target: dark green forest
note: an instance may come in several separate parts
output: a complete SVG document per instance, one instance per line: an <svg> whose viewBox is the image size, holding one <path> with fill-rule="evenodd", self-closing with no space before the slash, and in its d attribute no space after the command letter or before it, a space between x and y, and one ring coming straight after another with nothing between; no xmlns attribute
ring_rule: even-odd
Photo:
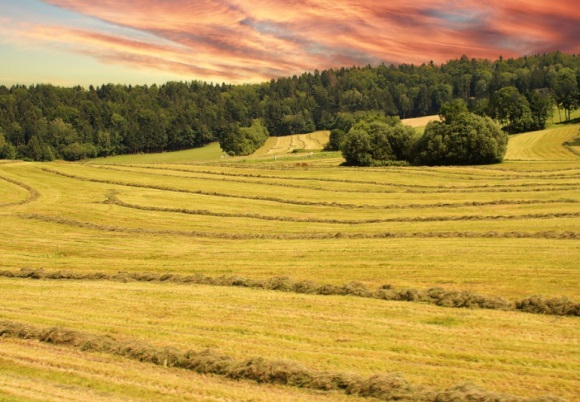
<svg viewBox="0 0 580 402"><path fill-rule="evenodd" d="M169 82L160 86L137 86L108 84L99 86L63 88L49 84L0 86L0 158L18 158L43 161L57 159L76 160L98 156L179 150L197 147L219 140L223 149L233 155L250 154L269 137L309 132L319 129L337 129L346 115L369 111L385 116L405 118L438 114L444 104L460 98L471 113L492 118L509 134L543 128L556 105L564 118L570 119L570 112L580 105L580 56L555 53L522 57L517 59L477 60L465 56L440 65L432 63L370 66L334 69L312 72L253 85L233 85L198 82Z"/></svg>

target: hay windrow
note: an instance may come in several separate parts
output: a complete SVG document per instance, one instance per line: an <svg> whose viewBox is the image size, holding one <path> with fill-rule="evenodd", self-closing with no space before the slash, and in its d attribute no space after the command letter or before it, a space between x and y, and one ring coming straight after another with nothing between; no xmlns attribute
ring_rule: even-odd
<svg viewBox="0 0 580 402"><path fill-rule="evenodd" d="M200 170L182 169L174 167L169 168L167 167L129 164L120 164L116 166L142 169L159 170L187 173L193 173L218 176L266 179L298 181L316 181L328 183L342 183L367 185L388 186L397 185L403 187L417 187L414 185L388 183L376 181L347 179L304 177L290 177L271 175L242 173L222 172L210 170ZM519 171L511 171L512 175L483 175L480 177L475 176L471 171L468 181L497 179L504 180L541 179L552 180L556 178L579 178L580 176L574 175L568 173L554 174L536 174L531 176L528 174L519 174ZM411 171L415 174L419 174L431 176L441 177L443 172L440 170L432 170L426 167L416 168L406 166L405 168L393 166L385 168L365 168L365 171L371 171L383 173L391 171L400 171L407 172ZM444 171L445 174L464 177L467 173ZM461 189L467 187L459 186L447 186L444 188L455 189ZM360 172L360 169L346 168L340 170ZM423 185L418 187L425 188L432 188L436 189L439 187ZM98 168L110 168L110 166L99 165ZM575 168L565 169L567 171L578 170ZM480 188L488 186L474 186L474 188ZM469 167L472 169L477 170L477 167ZM536 173L539 171L528 171L532 173ZM501 170L507 172L509 170Z"/></svg>
<svg viewBox="0 0 580 402"><path fill-rule="evenodd" d="M367 239L419 238L491 238L512 239L516 238L529 239L575 240L580 237L577 231L568 231L516 232L517 231L501 232L492 231L484 232L393 232L365 233L346 233L340 232L332 233L316 232L289 234L239 233L188 231L125 227L112 225L103 225L66 218L36 214L17 214L19 218L58 224L107 232L131 233L155 235L166 235L203 238L237 240L254 240L258 239L273 240L300 240Z"/></svg>
<svg viewBox="0 0 580 402"><path fill-rule="evenodd" d="M350 225L377 224L378 223L403 223L426 222L471 221L493 221L516 220L545 219L568 218L580 217L580 213L551 213L535 214L513 215L487 215L439 216L417 217L404 217L367 219L357 220L329 219L285 217L279 216L271 216L256 214L230 213L216 212L198 209L194 210L183 208L172 208L148 206L144 206L128 203L120 200L116 192L110 190L107 194L106 204L111 204L131 209L149 211L173 213L192 215L233 218L243 218L272 221L306 223L320 223Z"/></svg>
<svg viewBox="0 0 580 402"><path fill-rule="evenodd" d="M461 193L484 192L516 192L520 189L531 189L535 191L552 191L558 189L576 189L579 185L572 183L527 183L512 185L506 184L486 185L442 186L411 184L392 183L343 179L271 176L255 174L240 174L206 171L193 171L185 169L153 167L147 166L121 165L124 167L142 169L168 171L183 173L195 173L222 177L219 181L236 183L255 184L278 187L294 188L328 192L339 193L357 193L392 194L400 191L389 189L382 190L354 189L335 189L324 187L308 186L281 182L286 181L301 181L335 183L351 184L403 189L407 193L425 194L430 193ZM148 175L153 175L165 177L181 178L185 176L149 172ZM99 166L99 169L124 172L129 170L106 166ZM250 178L260 180L278 180L274 183L254 180L232 179L232 177ZM207 180L207 178L198 176L188 176L188 178L203 179Z"/></svg>
<svg viewBox="0 0 580 402"><path fill-rule="evenodd" d="M14 202L0 204L0 207L5 207L23 205L34 201L38 199L40 195L37 190L26 184L6 177L0 176L0 180L2 180L10 183L24 189L28 192L27 198L23 200Z"/></svg>
<svg viewBox="0 0 580 402"><path fill-rule="evenodd" d="M150 185L135 183L129 183L120 181L89 178L69 174L46 168L41 168L42 171L80 181L99 183L129 187L150 189L164 191L199 195L206 196L229 198L272 202L291 205L330 207L344 209L399 209L403 208L407 209L418 208L440 208L470 206L501 205L504 201L513 204L538 204L559 202L570 203L578 203L578 201L573 199L542 201L525 200L517 201L506 201L500 200L496 201L484 202L472 201L474 202L452 203L418 204L400 205L380 205L358 204L293 200L274 197L269 197L238 195L215 192L208 192L200 190L193 190L183 189L166 186ZM537 189L533 191L553 191L562 189L549 189Z"/></svg>
<svg viewBox="0 0 580 402"><path fill-rule="evenodd" d="M7 337L36 340L47 343L75 348L84 352L93 352L106 353L160 366L186 369L202 374L212 374L235 380L248 380L266 384L276 384L321 391L341 391L347 394L384 400L437 402L454 401L495 401L499 402L550 401L565 401L562 399L549 396L531 399L497 393L483 389L471 384L466 384L442 391L437 391L409 383L400 373L379 374L366 378L356 374L344 373L318 372L311 370L295 362L270 360L259 357L250 358L246 360L236 360L211 350L198 351L156 346L130 340L118 340L111 336L98 335L57 327L43 328L10 321L0 321L0 337Z"/></svg>
<svg viewBox="0 0 580 402"><path fill-rule="evenodd" d="M213 277L200 274L190 275L120 272L113 274L100 272L84 273L68 271L46 271L42 268L38 269L23 268L18 271L0 271L0 277L13 278L23 278L53 280L103 280L119 282L166 282L178 284L196 284L216 286L244 287L314 295L337 295L379 299L390 301L403 301L425 303L448 308L474 308L524 312L538 314L569 316L580 316L580 303L575 302L563 296L550 298L539 296L528 297L518 301L512 302L500 297L487 296L466 290L462 291L448 290L438 287L422 290L407 288L397 289L388 283L373 290L361 282L351 282L341 286L319 283L312 281L296 281L287 276L279 276L263 280L252 279L239 276L221 276Z"/></svg>

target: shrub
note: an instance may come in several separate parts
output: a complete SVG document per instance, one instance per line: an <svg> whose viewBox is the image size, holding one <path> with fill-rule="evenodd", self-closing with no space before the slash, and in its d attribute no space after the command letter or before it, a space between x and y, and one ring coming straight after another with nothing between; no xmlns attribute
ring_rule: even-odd
<svg viewBox="0 0 580 402"><path fill-rule="evenodd" d="M450 122L432 122L428 124L423 135L417 144L415 163L429 165L448 165L483 164L498 163L502 161L507 149L508 136L489 118L469 113L463 113L452 118Z"/></svg>
<svg viewBox="0 0 580 402"><path fill-rule="evenodd" d="M68 161L77 161L83 159L89 158L93 158L97 156L97 151L96 147L92 144L88 143L80 144L76 142L65 146L62 151L63 158Z"/></svg>
<svg viewBox="0 0 580 402"><path fill-rule="evenodd" d="M338 151L341 149L341 145L345 138L346 138L346 134L343 130L339 129L333 129L330 134L329 138L329 142L325 145L324 150L327 151Z"/></svg>
<svg viewBox="0 0 580 402"><path fill-rule="evenodd" d="M362 120L355 124L348 133L341 145L341 149L347 165L362 166L378 166L389 165L394 162L409 161L412 157L415 140L415 132L413 128L402 125L398 119L376 119Z"/></svg>
<svg viewBox="0 0 580 402"><path fill-rule="evenodd" d="M267 128L263 124L261 120L255 119L250 127L240 127L236 125L232 125L222 128L219 137L220 148L230 156L240 155L240 156L252 154L255 150L263 145L269 136Z"/></svg>

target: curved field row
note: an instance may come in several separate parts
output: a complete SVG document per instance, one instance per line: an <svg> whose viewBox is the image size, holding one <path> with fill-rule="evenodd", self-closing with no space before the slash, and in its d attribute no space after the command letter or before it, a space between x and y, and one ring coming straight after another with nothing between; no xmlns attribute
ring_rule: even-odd
<svg viewBox="0 0 580 402"><path fill-rule="evenodd" d="M111 204L127 208L149 211L153 211L191 215L198 215L231 218L244 218L273 221L286 222L323 223L350 225L359 225L379 223L422 222L476 221L489 220L493 221L514 220L549 219L562 218L569 218L580 217L580 212L554 213L515 215L478 215L444 216L410 217L379 218L362 220L351 220L306 218L271 216L256 214L251 214L216 212L205 210L195 210L183 208L175 208L159 207L131 204L123 201L114 193L109 193L105 202Z"/></svg>
<svg viewBox="0 0 580 402"><path fill-rule="evenodd" d="M4 201L13 199L13 201L6 202L0 203L0 207L4 207L22 205L32 202L38 199L39 195L38 191L26 184L6 177L0 176L0 180L7 182L13 185L17 188L25 190L27 194L25 198L22 197L14 191L14 188L4 186L0 187L0 198Z"/></svg>
<svg viewBox="0 0 580 402"><path fill-rule="evenodd" d="M257 157L273 156L278 155L289 154L296 150L312 151L321 150L328 141L329 137L329 131L318 131L308 134L304 134L276 137L269 137L265 144L255 152L252 156Z"/></svg>
<svg viewBox="0 0 580 402"><path fill-rule="evenodd" d="M129 166L138 170L129 170L125 169L106 166L101 168L110 170L140 172L140 169L167 171L182 173L202 173L209 176L219 176L221 181L241 183L267 185L281 187L287 187L309 189L321 191L349 193L394 193L399 187L409 193L431 193L493 191L505 191L514 192L518 189L530 188L534 191L547 191L560 187L575 190L580 184L576 180L565 183L529 183L507 184L465 185L460 186L408 184L371 181L339 179L314 179L306 177L284 177L263 175L220 173L208 171L200 172L183 169L160 168L149 166ZM337 189L325 187L291 184L286 181L300 181L364 185L391 188L387 190L359 189L345 188ZM155 172L147 172L147 174L169 177L187 177L199 179L208 179L208 177L200 176L186 176ZM255 180L248 180L232 179L237 177L257 179ZM559 178L576 179L570 176L563 176ZM272 183L263 180L276 180ZM554 180L551 176L548 180ZM542 186L551 186L545 188Z"/></svg>
<svg viewBox="0 0 580 402"><path fill-rule="evenodd" d="M265 201L293 205L329 207L347 209L393 209L393 206L389 205L358 204L337 202L313 201L306 199L301 200L267 196L253 196L240 194L216 192L173 187L162 185L152 185L114 180L101 179L85 177L67 173L52 169L42 168L45 172L81 181L147 189L153 189L181 193L227 198L233 198L246 200ZM483 190L482 192L491 193L527 193L532 192L536 193L545 192L549 193L556 191L572 191L577 189L578 186L565 184L561 187L546 187L506 189L491 189L487 191ZM431 194L433 192L417 190L419 191L408 191L408 193L423 194ZM466 191L448 191L444 190L440 193L474 193ZM470 203L456 203L451 205L466 205ZM415 208L417 204L411 204L411 208ZM369 192L363 192L363 194L369 194ZM316 190L318 189L307 188L311 190Z"/></svg>
<svg viewBox="0 0 580 402"><path fill-rule="evenodd" d="M492 181L496 180L504 182L505 181L534 179L541 180L564 179L580 179L580 168L571 168L562 170L558 172L533 170L527 171L489 168L485 169L472 166L467 168L462 167L446 168L388 167L380 168L364 168L365 177L374 177L379 178L386 175L392 180L394 174L406 177L411 176L428 176L435 179L439 182L450 179L459 182L468 183L481 180ZM260 178L267 178L279 180L308 180L329 182L385 184L384 180L365 180L345 178L345 172L352 173L358 175L362 172L360 168L354 168L342 167L337 171L341 173L338 177L331 177L332 170L327 168L328 177L312 177L307 170L301 170L295 175L296 169L289 170L277 169L264 169L252 168L256 173L240 173L240 170L250 170L250 168L242 169L234 168L226 169L222 166L218 168L212 165L210 170L207 165L181 164L116 164L115 168L133 168L147 170L165 170L179 172L237 177ZM112 168L111 164L105 166ZM97 168L102 166L96 164Z"/></svg>
<svg viewBox="0 0 580 402"><path fill-rule="evenodd" d="M416 176L433 178L441 180L446 178L454 181L459 179L470 182L477 181L489 181L500 180L505 181L529 179L549 180L555 178L576 179L580 178L580 168L576 167L547 169L510 169L505 166L514 166L505 162L499 167L492 167L498 165L491 165L483 167L478 166L460 167L389 167L387 171ZM384 173L386 169L368 168L368 172L379 173ZM356 172L360 172L360 169L346 168L341 168L347 171Z"/></svg>
<svg viewBox="0 0 580 402"><path fill-rule="evenodd" d="M204 238L214 239L245 240L261 239L274 240L310 240L353 239L425 238L473 238L489 239L493 238L510 239L552 239L575 240L580 238L580 233L571 230L563 231L552 230L535 232L497 231L478 232L474 231L457 232L445 231L436 231L430 232L426 231L412 232L407 231L367 233L359 232L316 232L271 234L267 233L239 233L196 231L165 229L155 229L139 227L127 227L115 225L104 225L60 217L37 214L21 214L20 218L60 224L70 226L110 232L154 234Z"/></svg>
<svg viewBox="0 0 580 402"><path fill-rule="evenodd" d="M521 295L546 289L546 294L577 296L575 270L578 249L576 239L529 238L531 234L576 232L579 218L539 218L540 215L578 214L578 200L568 198L574 193L554 192L520 194L517 198L482 197L464 194L457 198L424 196L377 197L377 204L369 207L341 208L327 195L319 194L319 201L330 203L325 206L282 204L265 200L251 187L246 185L246 193L251 199L216 197L164 190L163 182L181 190L188 190L187 179L171 183L144 175L124 174L121 179L155 188L117 186L99 182L70 180L63 176L46 173L35 164L27 164L9 171L10 176L38 188L42 195L42 203L26 204L5 213L0 221L4 230L12 234L0 241L0 252L4 257L0 266L14 268L25 266L88 270L98 266L131 271L138 267L157 270L164 266L172 272L202 270L208 273L239 272L249 277L293 274L299 279L326 277L338 284L354 279L383 284L386 275L399 285L419 287L442 283L491 294ZM460 221L361 224L350 227L344 224L299 222L279 222L239 217L199 216L123 208L104 203L109 190L120 191L122 201L139 206L210 211L217 214L253 214L302 220L378 220L456 216L497 216L536 215L538 219L493 221L470 220ZM510 232L529 236L508 241L499 237L456 237L471 233L482 234ZM35 219L22 220L15 213L67 219L71 225ZM84 166L58 163L49 165L55 169L85 174ZM106 182L116 174L95 169L85 172ZM291 201L296 194L290 191L280 194ZM510 272L518 276L518 280L504 281ZM364 206L365 195L351 200ZM192 241L192 232L204 235ZM425 232L431 237L410 237ZM174 236L168 229L186 234ZM91 229L87 224L107 231ZM228 237L206 237L224 234ZM385 240L385 234L395 235Z"/></svg>
<svg viewBox="0 0 580 402"><path fill-rule="evenodd" d="M508 150L504 159L509 160L540 161L553 160L576 160L580 159L580 146L576 145L565 145L568 144L576 144L580 138L580 131L577 125L566 126L516 135L510 138Z"/></svg>
<svg viewBox="0 0 580 402"><path fill-rule="evenodd" d="M496 169L484 169L473 167L420 168L412 167L360 168L339 168L317 167L302 169L286 169L272 168L276 164L268 163L264 167L240 165L211 165L193 165L189 164L173 165L119 165L146 171L153 170L162 170L219 177L259 178L273 180L277 182L300 181L329 184L348 184L342 188L362 187L370 190L374 186L395 186L438 188L444 187L486 186L513 184L521 184L533 182L554 181L578 183L580 176L580 169L576 168L554 171L544 171L538 170L522 172ZM478 183L484 181L483 185Z"/></svg>
<svg viewBox="0 0 580 402"><path fill-rule="evenodd" d="M326 201L305 201L294 199L286 199L275 197L271 197L247 196L234 194L211 192L199 190L194 190L158 185L150 185L113 180L89 178L70 174L51 169L43 168L42 171L76 180L94 183L110 184L119 186L158 190L173 192L215 197L240 199L244 200L263 201L293 205L328 207L344 209L382 209L386 210L393 209L438 208L469 206L520 204L528 204L532 203L537 204L557 202L558 203L569 203L574 204L579 202L577 200L567 199L558 199L549 201L507 200L481 201L470 201L459 203L406 204L400 205L349 204ZM542 191L550 192L550 188L541 190L535 190L535 192Z"/></svg>

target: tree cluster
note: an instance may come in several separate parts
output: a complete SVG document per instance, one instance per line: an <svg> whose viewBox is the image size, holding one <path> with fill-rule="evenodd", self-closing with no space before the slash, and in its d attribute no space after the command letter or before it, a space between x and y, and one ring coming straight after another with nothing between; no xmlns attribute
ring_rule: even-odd
<svg viewBox="0 0 580 402"><path fill-rule="evenodd" d="M233 133L247 136L241 128L250 128L254 119L261 119L269 134L275 136L309 132L318 129L336 129L346 132L341 117L370 111L404 118L438 114L442 105L455 99L462 99L470 111L496 119L510 133L543 128L555 104L569 120L572 112L580 103L580 56L555 53L494 61L470 59L464 56L441 65L430 63L418 66L406 64L344 68L313 72L254 85L232 85L197 82L172 82L159 86L130 86L109 84L85 89L81 87L66 88L44 85L0 87L0 132L4 138L0 154L38 160L57 158L75 159L118 154L178 150L201 146ZM234 153L243 154L249 147L235 145Z"/></svg>
<svg viewBox="0 0 580 402"><path fill-rule="evenodd" d="M397 119L374 116L360 116L358 121L351 127L341 141L339 147L348 165L359 166L376 166L398 164L447 165L487 164L501 162L507 149L508 136L490 117L483 117L469 112L463 101L458 100L442 106L442 121L435 121L428 124L423 135L419 137L413 128L404 125Z"/></svg>
<svg viewBox="0 0 580 402"><path fill-rule="evenodd" d="M260 119L255 119L250 127L241 127L237 124L233 124L219 131L219 142L221 149L231 156L238 156L249 155L251 154L265 143L269 136L267 128L265 127Z"/></svg>
<svg viewBox="0 0 580 402"><path fill-rule="evenodd" d="M393 118L375 115L377 116L364 117L354 124L352 126L340 144L340 148L345 159L347 165L364 166L374 166L387 165L397 161L409 161L412 157L414 144L416 140L415 130L408 126L404 126L398 118Z"/></svg>
<svg viewBox="0 0 580 402"><path fill-rule="evenodd" d="M508 135L498 127L496 123L488 117L483 117L467 112L463 112L441 122L435 121L428 124L423 135L417 143L415 148L414 163L424 165L474 165L498 163L502 161L507 149Z"/></svg>

